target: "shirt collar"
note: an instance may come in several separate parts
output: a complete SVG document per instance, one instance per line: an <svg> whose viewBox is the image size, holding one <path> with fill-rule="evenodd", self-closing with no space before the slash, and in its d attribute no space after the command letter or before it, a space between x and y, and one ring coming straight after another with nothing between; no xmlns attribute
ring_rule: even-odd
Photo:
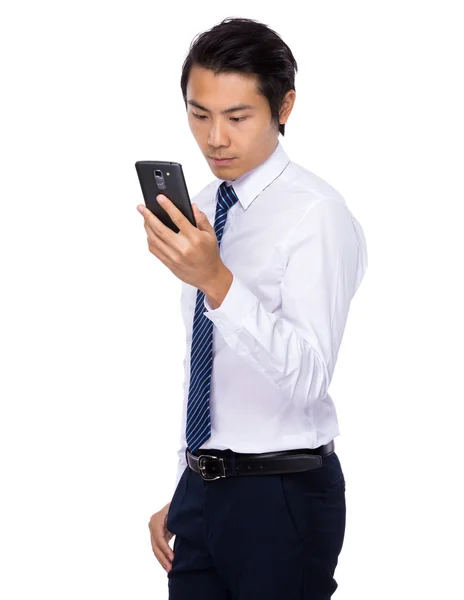
<svg viewBox="0 0 464 600"><path fill-rule="evenodd" d="M272 154L262 164L233 181L231 180L226 180L228 185L233 185L234 190L243 208L246 209L259 194L264 189L272 183L282 172L286 168L290 161L279 139L277 145ZM216 194L218 188L224 180L217 178Z"/></svg>

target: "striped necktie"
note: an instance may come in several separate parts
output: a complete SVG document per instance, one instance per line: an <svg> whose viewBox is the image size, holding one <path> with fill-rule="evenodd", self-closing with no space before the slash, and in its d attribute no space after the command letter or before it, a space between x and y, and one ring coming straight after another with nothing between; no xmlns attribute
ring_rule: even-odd
<svg viewBox="0 0 464 600"><path fill-rule="evenodd" d="M193 323L190 368L190 382L187 408L186 431L186 439L188 448L191 453L201 446L211 435L211 428L209 399L212 362L213 322L202 313L206 310L204 304L204 293L198 288ZM238 198L232 186L228 186L225 180L219 187L217 195L216 210L214 227L219 245L220 246L229 208L234 205Z"/></svg>

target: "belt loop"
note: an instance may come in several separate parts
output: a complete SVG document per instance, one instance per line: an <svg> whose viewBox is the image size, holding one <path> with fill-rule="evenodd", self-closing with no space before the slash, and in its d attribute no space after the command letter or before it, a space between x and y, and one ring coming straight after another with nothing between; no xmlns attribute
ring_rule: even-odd
<svg viewBox="0 0 464 600"><path fill-rule="evenodd" d="M234 476L238 476L236 465L236 460L235 453L232 451L231 450L229 456L231 471L231 475Z"/></svg>

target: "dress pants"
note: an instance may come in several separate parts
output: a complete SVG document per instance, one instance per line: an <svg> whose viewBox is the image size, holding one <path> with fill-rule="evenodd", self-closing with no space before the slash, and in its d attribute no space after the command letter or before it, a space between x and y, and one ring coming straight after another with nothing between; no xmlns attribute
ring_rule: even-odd
<svg viewBox="0 0 464 600"><path fill-rule="evenodd" d="M278 474L236 476L207 481L187 466L180 479L170 505L167 522L167 529L174 534L174 558L168 576L169 600L329 600L338 586L334 574L344 539L346 513L344 477L338 456L334 453L322 458L323 466L309 471ZM231 451L207 449L202 452L223 457Z"/></svg>

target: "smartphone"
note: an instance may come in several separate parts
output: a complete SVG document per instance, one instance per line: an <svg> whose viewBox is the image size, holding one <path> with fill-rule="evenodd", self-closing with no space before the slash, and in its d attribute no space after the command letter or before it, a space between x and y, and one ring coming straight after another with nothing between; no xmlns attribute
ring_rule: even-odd
<svg viewBox="0 0 464 600"><path fill-rule="evenodd" d="M176 162L158 161L137 161L135 165L146 207L168 227L178 234L179 229L174 223L169 216L156 199L157 195L162 194L169 198L184 215L189 220L191 224L197 227L181 164Z"/></svg>

